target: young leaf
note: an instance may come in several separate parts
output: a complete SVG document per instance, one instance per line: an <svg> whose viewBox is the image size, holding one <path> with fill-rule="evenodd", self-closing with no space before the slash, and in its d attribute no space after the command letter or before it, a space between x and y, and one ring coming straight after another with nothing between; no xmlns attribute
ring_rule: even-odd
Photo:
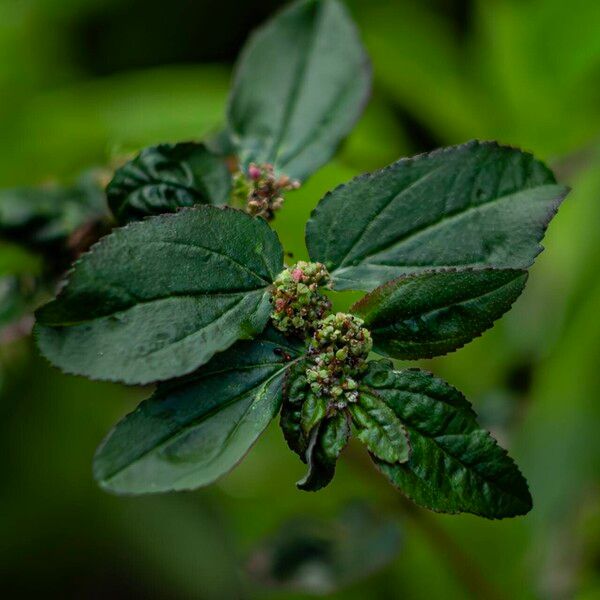
<svg viewBox="0 0 600 600"><path fill-rule="evenodd" d="M99 448L94 461L94 475L103 488L117 493L134 494L190 489L208 485L233 468L243 457L276 414L281 402L281 391L284 374L298 354L298 348L270 328L260 338L250 341L239 342L194 373L182 379L159 385L155 393L116 426Z"/></svg>
<svg viewBox="0 0 600 600"><path fill-rule="evenodd" d="M121 223L137 220L149 215L173 212L180 208L203 204L221 205L227 202L231 187L231 176L224 161L207 149L204 144L189 142L174 144L162 144L145 149L133 159L117 170L106 191L110 208L117 220Z"/></svg>
<svg viewBox="0 0 600 600"><path fill-rule="evenodd" d="M326 415L327 411L327 402L324 397L308 392L302 405L301 414L301 426L304 434L308 436L313 429L321 422Z"/></svg>
<svg viewBox="0 0 600 600"><path fill-rule="evenodd" d="M531 509L532 502L527 483L513 461L488 433L479 428L474 411L461 393L443 381L419 370L394 371L390 362L382 361L372 364L363 381L392 408L409 432L412 453L407 463L401 464L390 464L375 458L376 465L400 490L415 502L432 510L450 513L466 512L490 518L502 518L525 514Z"/></svg>
<svg viewBox="0 0 600 600"><path fill-rule="evenodd" d="M17 188L0 190L0 236L36 249L65 239L79 227L91 221L104 217L106 213L105 198L100 186L98 173L93 170L84 173L73 185L67 186L52 185L27 188Z"/></svg>
<svg viewBox="0 0 600 600"><path fill-rule="evenodd" d="M42 353L54 364L69 373L85 375L91 378L142 384L184 375L205 363L216 353L226 349L238 339L249 338L261 332L270 315L270 285L283 266L282 250L276 235L262 219L255 219L234 209L199 206L133 223L104 238L75 264L67 284L55 300L38 311L37 340Z"/></svg>
<svg viewBox="0 0 600 600"><path fill-rule="evenodd" d="M350 422L344 411L340 411L333 416L323 420L315 427L311 433L305 457L309 468L307 473L303 479L296 484L298 488L305 491L317 491L327 485L334 478L336 462L350 437Z"/></svg>
<svg viewBox="0 0 600 600"><path fill-rule="evenodd" d="M380 354L401 359L429 358L455 350L480 335L508 310L524 288L527 277L526 270L488 269L470 269L431 271L401 277L379 287L351 307L350 311L363 319L373 338L374 350Z"/></svg>
<svg viewBox="0 0 600 600"><path fill-rule="evenodd" d="M367 447L374 456L388 463L407 462L410 452L410 446L406 431L392 409L385 404L381 399L362 390L358 402L349 406L349 410L356 428L358 437Z"/></svg>
<svg viewBox="0 0 600 600"><path fill-rule="evenodd" d="M302 360L292 365L286 372L284 383L283 400L280 421L280 426L289 448L299 456L303 462L306 462L306 451L308 447L309 439L302 426L302 418L303 406L307 396L310 391L305 373L306 369L306 361Z"/></svg>
<svg viewBox="0 0 600 600"><path fill-rule="evenodd" d="M229 124L243 167L251 162L275 164L277 171L295 179L303 180L329 160L339 143L350 131L360 114L368 96L370 85L370 67L356 30L345 8L336 0L300 0L285 9L255 33L248 42L237 66L228 109Z"/></svg>
<svg viewBox="0 0 600 600"><path fill-rule="evenodd" d="M491 142L472 142L401 160L382 170L356 178L325 196L314 211L307 225L306 240L311 260L323 262L330 270L335 290L359 289L369 291L399 276L442 267L494 267L521 269L529 267L542 248L540 242L550 220L569 189L557 184L551 171L530 154Z"/></svg>

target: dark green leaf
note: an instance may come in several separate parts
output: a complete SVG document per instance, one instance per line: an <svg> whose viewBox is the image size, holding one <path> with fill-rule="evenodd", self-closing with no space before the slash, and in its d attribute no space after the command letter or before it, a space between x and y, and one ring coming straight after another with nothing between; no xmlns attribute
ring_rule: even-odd
<svg viewBox="0 0 600 600"><path fill-rule="evenodd" d="M528 268L541 250L540 242L550 221L568 190L557 184L551 171L529 154L491 142L472 142L399 161L382 170L356 178L325 196L313 213L307 225L306 239L311 259L325 264L331 272L335 288L371 290L399 276L440 267L469 267Z"/></svg>
<svg viewBox="0 0 600 600"><path fill-rule="evenodd" d="M366 577L390 563L398 553L401 539L397 523L379 509L375 509L363 503L355 502L344 507L335 519L321 519L297 517L282 524L275 534L265 540L253 551L247 566L250 575L262 585L321 595L329 594L343 587Z"/></svg>
<svg viewBox="0 0 600 600"><path fill-rule="evenodd" d="M309 392L302 406L301 413L301 424L304 434L308 436L318 423L326 416L327 410L327 401L323 397Z"/></svg>
<svg viewBox="0 0 600 600"><path fill-rule="evenodd" d="M117 221L124 223L151 215L173 212L180 208L203 204L221 205L227 202L231 187L231 176L224 161L207 149L204 144L190 142L175 144L162 144L144 149L139 155L116 171L114 177L106 189L109 205Z"/></svg>
<svg viewBox="0 0 600 600"><path fill-rule="evenodd" d="M358 402L348 407L357 431L357 436L367 447L372 454L383 461L390 463L405 462L409 459L410 446L406 431L392 409L385 404L381 399L361 389Z"/></svg>
<svg viewBox="0 0 600 600"><path fill-rule="evenodd" d="M84 173L75 184L68 186L51 185L27 188L19 188L0 190L0 235L8 239L37 249L62 240L86 223L102 218L106 215L106 203L100 183L100 174L93 170Z"/></svg>
<svg viewBox="0 0 600 600"><path fill-rule="evenodd" d="M526 481L513 461L487 432L479 428L474 411L461 393L443 381L419 370L394 371L390 363L383 361L372 364L363 381L392 408L409 432L411 455L407 463L394 465L375 459L379 469L407 496L417 503L436 511L452 513L466 512L490 518L502 518L525 514L532 508L532 502Z"/></svg>
<svg viewBox="0 0 600 600"><path fill-rule="evenodd" d="M305 491L317 491L323 488L333 479L337 459L348 442L350 434L350 422L345 412L339 411L333 416L323 420L315 427L311 433L306 454L306 461L308 465L308 471L304 478L297 483L298 488Z"/></svg>
<svg viewBox="0 0 600 600"><path fill-rule="evenodd" d="M247 166L250 162L274 164L277 170L293 178L303 180L329 160L339 143L349 132L360 114L368 96L370 85L370 67L356 30L345 8L336 0L302 0L289 6L252 35L237 66L228 112L229 123L243 166Z"/></svg>
<svg viewBox="0 0 600 600"><path fill-rule="evenodd" d="M365 326L371 331L375 351L386 356L402 359L414 359L437 356L455 350L480 335L508 310L523 290L527 277L527 271L499 269L462 269L425 272L401 277L379 287L355 304L350 310L365 320Z"/></svg>
<svg viewBox="0 0 600 600"><path fill-rule="evenodd" d="M297 356L297 348L269 328L259 339L238 343L192 374L182 379L159 385L155 393L116 426L100 447L94 460L94 474L101 486L113 492L133 494L191 489L209 484L233 468L242 458L276 414L280 406L282 383L285 371Z"/></svg>
<svg viewBox="0 0 600 600"><path fill-rule="evenodd" d="M284 383L283 401L280 420L280 425L285 439L290 449L297 454L303 462L306 462L306 451L308 447L309 438L305 433L302 427L302 408L307 395L310 391L306 377L306 360L301 360L290 367L286 372Z"/></svg>
<svg viewBox="0 0 600 600"><path fill-rule="evenodd" d="M104 238L77 262L58 298L38 311L37 340L42 353L54 364L67 372L95 378L134 383L146 383L183 375L206 363L214 354L227 348L238 339L251 337L262 331L270 313L270 284L282 268L282 250L276 235L262 219L255 219L234 209L200 206L174 214L157 216L127 226Z"/></svg>

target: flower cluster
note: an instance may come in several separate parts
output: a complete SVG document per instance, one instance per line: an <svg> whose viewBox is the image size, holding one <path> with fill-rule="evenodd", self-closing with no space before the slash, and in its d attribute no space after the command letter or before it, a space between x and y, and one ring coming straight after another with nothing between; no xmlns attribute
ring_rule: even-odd
<svg viewBox="0 0 600 600"><path fill-rule="evenodd" d="M274 308L272 315L272 322L277 329L285 333L301 336L310 335L315 329L318 323L332 306L328 298L319 292L319 288L327 284L329 280L328 270L320 263L313 263L300 261L294 265L285 269L274 281L274 291L272 297Z"/></svg>
<svg viewBox="0 0 600 600"><path fill-rule="evenodd" d="M233 190L234 202L246 207L247 212L253 216L259 216L268 221L273 219L275 213L283 204L283 192L300 188L300 182L292 179L285 175L276 176L274 172L274 166L268 163L260 165L252 163L248 166L247 173L240 171L234 175Z"/></svg>
<svg viewBox="0 0 600 600"><path fill-rule="evenodd" d="M366 368L366 359L372 348L372 339L368 330L363 327L363 321L354 315L343 313L337 313L328 316L320 321L310 341L309 356L309 365L306 371L306 376L312 392L321 397L328 397L331 408L343 409L348 403L356 402L358 398L358 380Z"/></svg>

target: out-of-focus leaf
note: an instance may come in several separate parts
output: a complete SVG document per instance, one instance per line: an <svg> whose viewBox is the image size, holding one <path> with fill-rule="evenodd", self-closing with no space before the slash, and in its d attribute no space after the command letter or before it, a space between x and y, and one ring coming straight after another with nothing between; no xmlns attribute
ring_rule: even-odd
<svg viewBox="0 0 600 600"><path fill-rule="evenodd" d="M247 569L251 577L262 585L318 595L328 594L362 579L382 569L394 559L400 548L400 531L395 522L380 512L362 503L356 503L347 506L335 520L299 518L283 523L276 533L262 542L253 552L247 564Z"/></svg>
<svg viewBox="0 0 600 600"><path fill-rule="evenodd" d="M186 378L160 385L154 395L118 424L99 449L94 462L94 476L105 489L119 493L136 494L197 488L211 483L234 467L242 458L276 414L280 406L283 377L290 360L298 356L298 348L273 330L268 330L261 337L252 341L238 343Z"/></svg>
<svg viewBox="0 0 600 600"><path fill-rule="evenodd" d="M530 154L491 142L472 142L401 160L380 171L358 177L325 196L313 212L306 229L306 239L311 260L323 262L330 270L335 290L360 289L368 291L401 275L442 267L475 267L524 268L529 266L542 249L540 243L548 224L568 190L557 184L551 171Z"/></svg>
<svg viewBox="0 0 600 600"><path fill-rule="evenodd" d="M70 186L49 185L45 187L19 188L0 190L0 235L11 240L36 248L64 239L82 225L104 217L106 213L106 202L102 191L99 172L91 170L82 175L74 185Z"/></svg>
<svg viewBox="0 0 600 600"><path fill-rule="evenodd" d="M506 312L521 293L527 279L527 272L522 270L496 269L474 269L429 271L401 277L379 287L351 307L350 311L361 317L372 334L375 351L386 356L402 359L428 358L446 353L459 348L481 334Z"/></svg>
<svg viewBox="0 0 600 600"><path fill-rule="evenodd" d="M479 428L474 411L463 395L448 384L423 371L416 370L394 371L390 362L370 362L370 369L364 379L364 384L371 387L394 411L408 431L412 452L407 463L391 464L375 459L380 470L408 497L419 504L433 510L450 513L467 512L493 519L516 516L530 512L532 502L526 481L513 461L487 432Z"/></svg>
<svg viewBox="0 0 600 600"><path fill-rule="evenodd" d="M144 383L168 379L186 374L208 361L216 353L226 349L238 339L247 339L262 331L270 315L270 285L283 266L283 252L277 236L262 219L255 219L240 211L203 205L174 214L157 216L129 224L105 237L77 262L59 296L37 312L37 340L42 353L54 364L67 372L95 378L130 383Z"/></svg>
<svg viewBox="0 0 600 600"><path fill-rule="evenodd" d="M360 115L370 90L370 68L355 27L345 9L337 0L299 0L282 11L253 34L242 54L237 68L230 99L228 115L230 128L244 167L251 162L274 164L278 171L302 181L330 159L340 142L348 133Z"/></svg>
<svg viewBox="0 0 600 600"><path fill-rule="evenodd" d="M231 187L231 176L225 162L207 149L204 144L188 142L175 144L163 144L147 148L132 160L117 170L106 191L109 205L117 221L124 223L151 215L173 212L180 208L203 204L221 205L227 202Z"/></svg>
<svg viewBox="0 0 600 600"><path fill-rule="evenodd" d="M59 88L53 85L51 90L27 96L14 113L10 131L13 144L10 155L6 154L0 162L0 178L11 181L27 181L57 176L67 176L92 164L105 164L113 152L118 155L161 142L203 137L223 124L223 110L229 84L229 70L212 66L171 66L128 72Z"/></svg>

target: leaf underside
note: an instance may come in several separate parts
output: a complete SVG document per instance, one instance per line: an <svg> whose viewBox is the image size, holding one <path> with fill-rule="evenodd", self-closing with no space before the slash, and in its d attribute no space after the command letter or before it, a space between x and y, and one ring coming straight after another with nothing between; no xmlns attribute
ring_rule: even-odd
<svg viewBox="0 0 600 600"><path fill-rule="evenodd" d="M492 142L472 142L401 160L382 170L358 177L324 196L307 223L306 240L311 260L323 262L331 272L334 287L339 290L358 289L369 291L386 282L403 275L444 267L494 267L520 269L529 267L541 249L540 242L550 221L569 189L557 184L551 171L530 154Z"/></svg>
<svg viewBox="0 0 600 600"><path fill-rule="evenodd" d="M355 27L343 5L336 0L302 0L285 9L252 35L243 52L237 66L228 109L229 126L243 166L247 166L250 162L274 164L278 171L296 179L303 180L329 160L340 142L350 131L363 109L370 90L370 66Z"/></svg>
<svg viewBox="0 0 600 600"><path fill-rule="evenodd" d="M523 515L531 509L532 502L526 481L513 461L487 432L479 428L474 411L462 394L445 382L419 370L395 371L387 360L371 364L364 382L391 407L407 429L411 444L411 456L405 464L390 464L375 458L375 463L394 485L415 502L432 510L449 513L466 512L493 519Z"/></svg>
<svg viewBox="0 0 600 600"><path fill-rule="evenodd" d="M221 205L227 203L231 187L231 177L225 162L206 148L204 144L190 142L174 144L162 144L145 149L133 159L117 170L106 191L110 209L118 222L125 223L152 215L174 212L180 208L203 204Z"/></svg>
<svg viewBox="0 0 600 600"><path fill-rule="evenodd" d="M318 491L330 483L334 476L337 460L348 442L351 431L349 420L347 416L342 410L335 415L325 418L316 425L310 436L305 458L309 468L303 479L297 482L297 488L306 491Z"/></svg>
<svg viewBox="0 0 600 600"><path fill-rule="evenodd" d="M270 315L269 286L282 267L282 250L276 235L262 219L254 219L234 209L201 206L174 214L157 216L127 226L104 238L75 264L67 283L56 300L38 310L36 332L40 350L52 363L69 373L84 375L91 378L142 384L181 376L204 364L216 353L226 349L238 339L247 339L262 331Z"/></svg>
<svg viewBox="0 0 600 600"><path fill-rule="evenodd" d="M282 382L286 369L297 356L298 348L269 328L259 339L239 342L191 375L158 386L156 392L116 426L99 448L94 461L94 475L103 488L117 493L137 494L191 489L207 485L232 469L242 458L276 414L280 406Z"/></svg>
<svg viewBox="0 0 600 600"><path fill-rule="evenodd" d="M441 355L461 347L491 327L494 321L507 312L523 290L527 279L527 271L517 270L484 268L475 270L471 269L430 271L400 277L377 288L351 307L350 311L361 317L372 334L375 352L399 359L419 359Z"/></svg>

